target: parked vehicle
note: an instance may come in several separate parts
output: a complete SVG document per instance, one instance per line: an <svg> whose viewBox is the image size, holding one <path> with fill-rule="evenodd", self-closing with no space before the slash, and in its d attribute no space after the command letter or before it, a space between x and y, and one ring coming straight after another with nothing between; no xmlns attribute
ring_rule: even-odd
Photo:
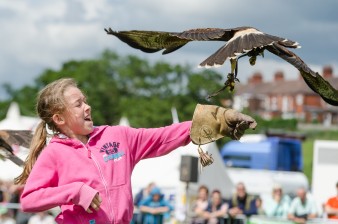
<svg viewBox="0 0 338 224"><path fill-rule="evenodd" d="M221 149L221 155L224 162L227 167L231 167L253 169L258 169L282 171L302 171L303 167L302 150L301 141L297 139L292 139L277 137L268 137L264 139L259 141L240 142L238 141L232 141L224 145Z"/></svg>

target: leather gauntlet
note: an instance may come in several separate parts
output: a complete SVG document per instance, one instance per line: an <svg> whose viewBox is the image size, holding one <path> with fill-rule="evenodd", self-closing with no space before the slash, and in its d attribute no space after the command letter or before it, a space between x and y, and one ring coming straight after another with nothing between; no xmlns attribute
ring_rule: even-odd
<svg viewBox="0 0 338 224"><path fill-rule="evenodd" d="M233 109L227 109L222 107L211 105L205 105L197 104L194 112L190 134L191 139L194 144L201 145L206 144L219 139L225 136L229 137L235 140L239 140L248 128L254 129L257 125L256 121L251 117L247 115L241 113Z"/></svg>

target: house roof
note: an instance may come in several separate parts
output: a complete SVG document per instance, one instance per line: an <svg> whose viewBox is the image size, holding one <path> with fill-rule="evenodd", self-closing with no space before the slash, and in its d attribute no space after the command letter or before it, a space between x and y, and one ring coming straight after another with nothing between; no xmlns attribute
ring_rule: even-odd
<svg viewBox="0 0 338 224"><path fill-rule="evenodd" d="M295 95L297 94L316 95L316 93L311 90L308 86L303 79L299 79L295 80L285 80L266 82L255 84L251 83L245 84L237 84L235 88L235 95L249 94L256 95L263 95L270 94L268 95L279 94ZM338 77L334 77L325 79L335 88L338 89Z"/></svg>

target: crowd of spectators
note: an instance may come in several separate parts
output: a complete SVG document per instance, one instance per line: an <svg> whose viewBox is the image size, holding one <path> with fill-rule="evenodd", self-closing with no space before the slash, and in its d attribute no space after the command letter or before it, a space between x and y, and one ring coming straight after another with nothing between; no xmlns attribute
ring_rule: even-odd
<svg viewBox="0 0 338 224"><path fill-rule="evenodd" d="M236 190L232 197L226 199L222 198L219 190L214 189L212 194L210 196L208 187L203 185L199 187L197 199L196 199L192 208L193 214L190 224L244 224L245 222L250 216L255 215L281 220L290 221L294 223L301 224L307 223L307 220L316 219L320 218L324 220L338 220L338 181L336 185L337 194L328 199L326 203L323 204L323 211L320 211L314 199L310 196L305 188L301 187L295 192L296 196L292 198L288 195L284 194L281 186L277 184L272 187L272 192L270 196L262 198L256 195L251 195L247 193L245 184L241 182L236 185ZM218 195L214 199L214 194Z"/></svg>
<svg viewBox="0 0 338 224"><path fill-rule="evenodd" d="M256 195L252 195L247 192L245 184L241 182L236 185L234 194L228 198L224 198L219 189L212 189L211 194L209 188L204 185L199 186L196 199L191 207L192 213L189 213L188 221L192 224L245 224L247 219L253 215L262 217L288 221L299 224L307 223L307 220L319 218L330 219L338 219L338 183L336 184L337 194L328 200L323 206L324 214L318 210L317 205L312 197L308 193L306 189L301 187L295 192L295 196L291 197L283 192L282 186L278 184L273 185L270 196L261 197ZM140 191L136 196L134 200L135 204L135 211L134 224L160 224L164 223L165 218L174 208L169 202L165 200L163 195L158 187L153 183L151 183Z"/></svg>

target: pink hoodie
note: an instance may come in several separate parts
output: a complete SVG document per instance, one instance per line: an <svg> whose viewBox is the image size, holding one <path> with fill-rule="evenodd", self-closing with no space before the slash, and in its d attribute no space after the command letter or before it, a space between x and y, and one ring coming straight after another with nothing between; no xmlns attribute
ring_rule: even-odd
<svg viewBox="0 0 338 224"><path fill-rule="evenodd" d="M57 223L76 224L80 223L91 224L100 224L113 223L117 224L130 223L133 213L133 202L131 190L131 175L136 163L142 159L161 156L166 154L179 147L189 143L191 122L184 122L165 127L148 129L138 129L119 126L99 126L94 129L86 145L77 140L59 137L54 137L41 153L30 174L21 197L22 209L26 212L37 212L60 206L62 211L56 218ZM91 214L86 212L84 208L88 208L92 199L98 191L102 199L101 208Z"/></svg>

